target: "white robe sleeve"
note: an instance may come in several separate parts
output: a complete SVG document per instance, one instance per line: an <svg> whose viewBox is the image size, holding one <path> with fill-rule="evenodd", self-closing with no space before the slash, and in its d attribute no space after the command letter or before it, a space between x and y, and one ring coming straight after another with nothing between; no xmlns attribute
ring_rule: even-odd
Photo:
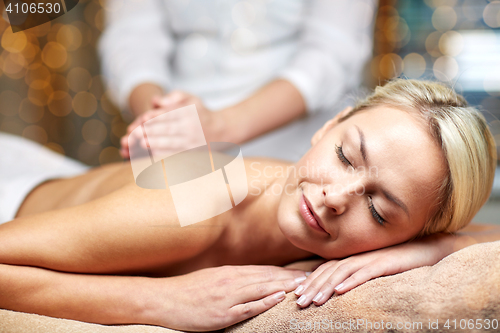
<svg viewBox="0 0 500 333"><path fill-rule="evenodd" d="M174 46L174 41L166 23L167 13L161 0L106 0L106 27L99 42L98 48L101 59L101 68L111 92L111 99L123 110L128 108L128 99L131 92L137 85L146 82L155 83L167 90L170 84L169 58Z"/></svg>
<svg viewBox="0 0 500 333"><path fill-rule="evenodd" d="M311 112L327 108L332 108L342 95L361 83L364 66L371 56L373 35L373 20L377 2L373 0L310 0L306 9L300 34L298 51L284 70L280 72L279 77L289 80L300 91L306 102L307 110Z"/></svg>

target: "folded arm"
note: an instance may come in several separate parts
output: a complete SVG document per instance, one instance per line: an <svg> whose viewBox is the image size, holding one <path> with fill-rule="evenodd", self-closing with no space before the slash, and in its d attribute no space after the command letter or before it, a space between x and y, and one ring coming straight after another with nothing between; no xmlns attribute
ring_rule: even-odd
<svg viewBox="0 0 500 333"><path fill-rule="evenodd" d="M417 267L434 265L446 256L473 244L500 240L500 226L472 224L456 234L436 234L420 239L386 248L352 256L342 260L332 260L317 264L315 270L298 288L295 292L299 298L297 302L300 307L305 307L311 304L322 305L335 293L342 294L374 278L401 273ZM307 269L307 267L298 266L295 268Z"/></svg>

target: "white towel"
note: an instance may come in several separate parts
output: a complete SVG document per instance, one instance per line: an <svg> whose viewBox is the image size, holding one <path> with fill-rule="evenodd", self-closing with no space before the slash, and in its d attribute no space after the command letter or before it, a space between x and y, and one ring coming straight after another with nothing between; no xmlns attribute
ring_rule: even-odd
<svg viewBox="0 0 500 333"><path fill-rule="evenodd" d="M36 186L48 180L74 176L84 172L90 167L55 152L34 142L21 137L4 133L0 133L0 224L7 222L13 219L25 198Z"/></svg>

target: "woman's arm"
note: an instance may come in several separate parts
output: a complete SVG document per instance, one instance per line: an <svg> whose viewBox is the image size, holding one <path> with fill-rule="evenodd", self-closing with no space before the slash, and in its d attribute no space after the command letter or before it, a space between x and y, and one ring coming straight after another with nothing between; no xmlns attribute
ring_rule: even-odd
<svg viewBox="0 0 500 333"><path fill-rule="evenodd" d="M41 267L61 271L83 273L115 273L136 272L166 265L191 258L211 246L220 236L225 229L223 222L215 218L199 223L194 226L180 227L169 190L147 190L131 184L104 197L76 206L23 217L7 223L0 225L0 263L7 264Z"/></svg>
<svg viewBox="0 0 500 333"><path fill-rule="evenodd" d="M299 307L305 307L311 304L322 305L335 293L342 294L374 278L400 273L418 267L434 265L445 257L461 249L474 244L500 240L500 226L474 224L455 234L436 234L414 241L386 248L352 256L342 260L333 260L327 261L320 265L315 270L298 288L295 293L299 296L298 303ZM308 269L308 267L300 266L293 266L302 269Z"/></svg>
<svg viewBox="0 0 500 333"><path fill-rule="evenodd" d="M167 278L156 278L75 274L53 271L39 268L8 265L0 264L0 308L101 324L141 324L156 325L180 330L201 331L209 331L223 328L256 315L272 307L284 299L285 293L294 289L298 284L295 279L305 276L303 271L293 270L270 266L229 266L205 269L182 276Z"/></svg>

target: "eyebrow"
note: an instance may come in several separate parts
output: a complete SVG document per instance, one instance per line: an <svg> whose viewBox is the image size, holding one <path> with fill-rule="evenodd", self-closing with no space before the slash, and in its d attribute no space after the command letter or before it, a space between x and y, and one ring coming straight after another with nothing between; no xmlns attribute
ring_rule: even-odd
<svg viewBox="0 0 500 333"><path fill-rule="evenodd" d="M367 156L365 146L365 137L363 132L359 127L355 125L358 131L360 139L360 151L364 162L367 162Z"/></svg>
<svg viewBox="0 0 500 333"><path fill-rule="evenodd" d="M386 190L385 189L381 189L381 191L386 198L391 201L398 205L399 207L403 209L403 210L409 218L409 211L407 206L402 201L392 194ZM356 128L358 132L360 139L360 145L359 149L364 162L367 163L368 158L367 155L365 141L365 137L363 132L359 127L355 125Z"/></svg>

